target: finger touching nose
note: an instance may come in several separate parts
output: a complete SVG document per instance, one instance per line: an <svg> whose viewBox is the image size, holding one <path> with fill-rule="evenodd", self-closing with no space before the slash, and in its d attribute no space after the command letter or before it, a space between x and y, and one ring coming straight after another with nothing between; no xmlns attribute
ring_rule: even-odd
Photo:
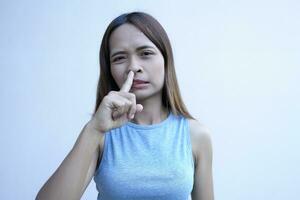
<svg viewBox="0 0 300 200"><path fill-rule="evenodd" d="M130 70L127 76L127 78L123 84L120 90L120 91L129 92L131 88L133 82L134 72Z"/></svg>

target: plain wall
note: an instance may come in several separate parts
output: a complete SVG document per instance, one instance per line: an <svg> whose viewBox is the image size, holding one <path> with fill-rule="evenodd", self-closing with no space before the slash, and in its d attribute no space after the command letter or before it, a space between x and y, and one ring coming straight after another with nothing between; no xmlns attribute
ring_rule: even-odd
<svg viewBox="0 0 300 200"><path fill-rule="evenodd" d="M175 58L175 65L182 96L190 112L200 121L210 128L213 145L213 171L215 198L221 200L266 200L299 199L300 171L299 141L300 93L300 2L295 0L209 1L141 1L137 0L119 1L34 1L0 1L0 8L0 87L1 91L0 116L1 135L0 142L1 159L0 164L0 188L1 199L10 200L33 199L41 187L57 168L72 148L82 128L89 119L94 107L99 69L98 52L103 33L110 21L122 13L136 10L150 13L164 26L171 40ZM94 181L92 180L82 199L96 199L97 193Z"/></svg>

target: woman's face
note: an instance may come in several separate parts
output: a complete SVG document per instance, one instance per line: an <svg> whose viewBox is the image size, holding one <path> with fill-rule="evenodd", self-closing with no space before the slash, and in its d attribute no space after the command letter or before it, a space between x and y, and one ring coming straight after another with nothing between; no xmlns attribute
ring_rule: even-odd
<svg viewBox="0 0 300 200"><path fill-rule="evenodd" d="M157 47L138 29L134 26L130 24L123 24L113 31L111 35L109 40L110 56L110 62L111 72L113 77L120 89L125 81L130 70L134 71L134 79L140 79L149 82L146 86L142 89L131 88L130 92L134 93L137 99L143 99L153 95L161 94L164 82L164 60L163 56Z"/></svg>

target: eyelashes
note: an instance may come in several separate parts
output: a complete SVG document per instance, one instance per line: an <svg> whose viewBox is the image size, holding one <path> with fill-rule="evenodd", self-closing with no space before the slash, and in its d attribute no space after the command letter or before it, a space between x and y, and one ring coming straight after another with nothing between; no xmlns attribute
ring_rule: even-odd
<svg viewBox="0 0 300 200"><path fill-rule="evenodd" d="M120 57L116 57L111 61L116 62L125 58L124 56L118 56Z"/></svg>
<svg viewBox="0 0 300 200"><path fill-rule="evenodd" d="M153 53L149 51L145 51L141 53L146 56L154 54Z"/></svg>
<svg viewBox="0 0 300 200"><path fill-rule="evenodd" d="M141 53L140 54L141 57L146 59L152 55L154 55L154 53L150 51L145 51ZM121 62L127 58L126 56L118 56L114 58L113 57L112 62Z"/></svg>

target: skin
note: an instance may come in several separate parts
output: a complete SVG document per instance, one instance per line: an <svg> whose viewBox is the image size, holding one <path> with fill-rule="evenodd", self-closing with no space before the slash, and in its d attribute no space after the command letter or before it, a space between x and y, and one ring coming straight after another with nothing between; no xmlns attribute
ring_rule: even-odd
<svg viewBox="0 0 300 200"><path fill-rule="evenodd" d="M194 177L194 186L191 194L192 200L214 200L213 177L212 163L213 159L213 152L211 136L211 131L207 127L196 120L189 120L192 148L195 166Z"/></svg>
<svg viewBox="0 0 300 200"><path fill-rule="evenodd" d="M135 123L142 124L149 124L158 123L166 118L167 111L162 107L161 95L161 91L163 84L164 72L163 57L155 46L153 46L156 53L146 56L145 52L136 51L136 47L144 44L153 45L141 32L134 27L127 25L123 25L114 31L111 43L112 51L116 51L121 48L125 51L125 59L116 64L111 65L113 76L120 87L120 99L122 95L132 98L134 93L137 102L143 104L145 110L140 104L136 104ZM95 174L96 167L99 159L101 159L103 151L104 139L103 135L95 127L95 121L92 119L83 129L74 146L70 152L56 171L43 186L38 193L36 199L50 200L71 199L80 199ZM210 131L196 120L189 120L191 141L194 161L195 165L194 186L192 193L192 200L213 200L212 163L212 147L210 135ZM132 90L133 73L130 71L133 71L135 76L138 78L150 81L148 88L143 90ZM101 156L98 155L101 151Z"/></svg>
<svg viewBox="0 0 300 200"><path fill-rule="evenodd" d="M142 104L143 108L142 112L135 113L135 117L131 121L138 124L148 125L161 122L163 120L167 117L168 113L167 109L162 106L162 90L164 82L164 77L165 73L164 68L164 60L163 56L159 50L141 31L131 24L123 24L111 33L109 42L110 54L111 73L119 88L121 88L126 79L129 72L133 70L135 78L150 82L147 88L143 89L131 89L130 92L134 93L136 97L136 104ZM137 50L138 47L144 46L144 44L151 47ZM112 57L112 55L120 51L125 51L121 54L119 54Z"/></svg>
<svg viewBox="0 0 300 200"><path fill-rule="evenodd" d="M111 72L114 79L121 90L120 91L134 93L136 98L136 104L141 104L144 109L140 112L135 112L135 116L131 121L138 124L148 125L158 123L165 119L169 112L162 106L162 90L164 82L165 71L164 70L164 60L163 56L159 50L141 31L131 24L123 24L114 31L111 36L109 41L110 49L110 56ZM191 196L192 196L192 200L214 200L212 167L212 143L209 129L197 121L198 120L189 119L190 132L192 147L194 162L195 164L194 185ZM143 80L151 82L146 89L136 90L132 89L132 82L134 78L142 79ZM138 48L145 45L152 47L150 48L146 48L138 50L136 49ZM102 150L104 146L101 142L100 149ZM131 71L135 72L133 76L129 72ZM121 51L123 52L114 56L113 55Z"/></svg>

